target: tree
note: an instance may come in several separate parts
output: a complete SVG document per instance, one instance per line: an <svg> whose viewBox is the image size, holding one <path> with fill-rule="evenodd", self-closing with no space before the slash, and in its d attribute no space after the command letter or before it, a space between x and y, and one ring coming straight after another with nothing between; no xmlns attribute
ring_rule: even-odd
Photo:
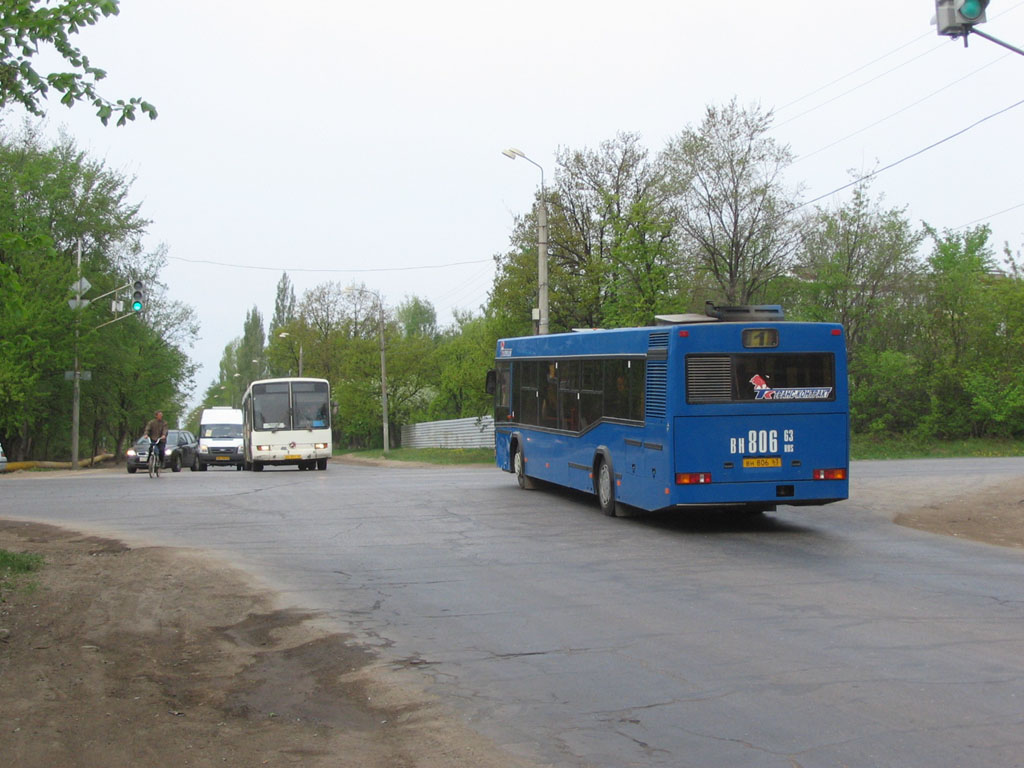
<svg viewBox="0 0 1024 768"><path fill-rule="evenodd" d="M179 406L194 370L178 345L189 342L195 329L184 306L156 299L161 287L156 279L165 257L162 249L148 253L141 244L148 222L139 215L139 206L128 201L129 181L87 157L64 135L54 146L45 146L37 132L28 129L16 137L0 135L0 403L0 439L15 457L67 457L72 385L64 379L64 372L72 368L76 344L82 369L94 372L92 384L82 386L82 412L89 415L93 445L119 446L159 404L171 416ZM67 304L71 284L77 280L79 253L82 273L94 286L92 296L115 290L137 276L145 279L153 300L143 316L96 330L108 317L100 301L74 311Z"/></svg>
<svg viewBox="0 0 1024 768"><path fill-rule="evenodd" d="M546 204L549 210L549 246L550 322L553 330L606 325L634 325L652 322L656 311L673 311L680 303L674 266L676 249L662 164L658 158L652 159L637 134L621 133L595 150L559 150L553 190L547 190ZM529 330L530 309L536 305L537 283L537 226L533 212L516 220L511 251L497 258L498 270L489 305L490 311L523 319L525 333Z"/></svg>
<svg viewBox="0 0 1024 768"><path fill-rule="evenodd" d="M437 334L437 324L436 311L431 303L416 296L407 297L405 301L396 308L395 313L404 337L410 338L433 339Z"/></svg>
<svg viewBox="0 0 1024 768"><path fill-rule="evenodd" d="M293 286L286 272L284 272L277 285L274 312L270 325L270 333L272 334L278 329L282 328L294 320L296 312L296 299Z"/></svg>
<svg viewBox="0 0 1024 768"><path fill-rule="evenodd" d="M483 316L474 316L469 313L455 312L455 322L443 335L435 357L438 380L430 408L429 419L447 419L486 415L492 410L493 398L485 392L484 376L486 371L494 365L495 347L500 334L495 332L493 323Z"/></svg>
<svg viewBox="0 0 1024 768"><path fill-rule="evenodd" d="M883 210L879 202L871 199L865 186L855 187L850 201L834 210L818 209L805 224L801 249L795 264L796 282L791 309L793 315L808 320L838 322L844 325L852 363L856 362L860 347L870 341L872 347L907 349L902 340L920 323L921 281L923 266L916 255L924 234L913 229L902 209ZM901 328L903 339L895 338Z"/></svg>
<svg viewBox="0 0 1024 768"><path fill-rule="evenodd" d="M713 277L728 304L752 303L772 280L786 273L799 244L799 234L793 215L793 196L783 187L783 172L793 159L791 151L768 136L773 116L757 107L741 109L734 100L722 108L708 107L701 126L687 129L669 142L663 154L676 204L675 217L683 253L693 256Z"/></svg>
<svg viewBox="0 0 1024 768"><path fill-rule="evenodd" d="M96 24L101 18L119 14L118 0L65 0L56 3L45 0L3 0L0 4L0 23L4 32L0 37L0 109L16 103L38 117L44 114L41 104L51 89L61 94L61 103L69 107L81 101L87 101L97 108L96 114L105 126L116 113L118 126L134 120L138 110L154 119L158 116L154 106L138 97L113 102L100 95L96 87L98 82L106 77L106 72L94 66L88 57L72 44L71 37L84 27ZM40 51L41 44L50 46L71 67L70 71L40 74L31 61Z"/></svg>

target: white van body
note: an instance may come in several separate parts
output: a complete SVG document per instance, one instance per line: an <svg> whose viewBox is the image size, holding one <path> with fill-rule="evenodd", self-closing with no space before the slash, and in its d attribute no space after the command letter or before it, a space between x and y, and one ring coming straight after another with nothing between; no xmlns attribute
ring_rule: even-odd
<svg viewBox="0 0 1024 768"><path fill-rule="evenodd" d="M199 469L204 472L210 465L234 466L239 470L243 469L244 462L243 439L243 415L240 409L222 406L205 409L201 414L199 432Z"/></svg>

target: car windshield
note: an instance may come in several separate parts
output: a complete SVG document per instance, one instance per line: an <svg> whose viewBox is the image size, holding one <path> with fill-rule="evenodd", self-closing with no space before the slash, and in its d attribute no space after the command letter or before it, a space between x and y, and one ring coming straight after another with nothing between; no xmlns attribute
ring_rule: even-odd
<svg viewBox="0 0 1024 768"><path fill-rule="evenodd" d="M207 424L202 426L201 432L201 436L205 438L216 439L228 439L243 438L242 425L224 424Z"/></svg>

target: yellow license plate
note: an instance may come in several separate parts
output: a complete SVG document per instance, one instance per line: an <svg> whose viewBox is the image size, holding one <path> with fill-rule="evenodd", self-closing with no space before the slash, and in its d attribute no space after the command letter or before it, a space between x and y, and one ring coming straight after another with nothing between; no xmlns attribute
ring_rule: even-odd
<svg viewBox="0 0 1024 768"><path fill-rule="evenodd" d="M216 457L217 462L218 461L226 461L230 460L230 457L226 456L220 456Z"/></svg>
<svg viewBox="0 0 1024 768"><path fill-rule="evenodd" d="M297 460L302 458L301 455L295 454L285 455L285 460Z"/></svg>
<svg viewBox="0 0 1024 768"><path fill-rule="evenodd" d="M758 457L756 458L743 458L743 468L780 468L782 465L781 457Z"/></svg>

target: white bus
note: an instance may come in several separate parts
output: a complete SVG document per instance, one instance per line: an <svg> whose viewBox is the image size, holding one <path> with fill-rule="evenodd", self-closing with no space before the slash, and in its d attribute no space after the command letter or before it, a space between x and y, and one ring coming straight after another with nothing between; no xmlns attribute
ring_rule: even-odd
<svg viewBox="0 0 1024 768"><path fill-rule="evenodd" d="M326 470L332 442L330 388L327 380L311 378L279 378L255 381L250 384L243 398L244 467L259 472L267 465L296 465L301 470Z"/></svg>

